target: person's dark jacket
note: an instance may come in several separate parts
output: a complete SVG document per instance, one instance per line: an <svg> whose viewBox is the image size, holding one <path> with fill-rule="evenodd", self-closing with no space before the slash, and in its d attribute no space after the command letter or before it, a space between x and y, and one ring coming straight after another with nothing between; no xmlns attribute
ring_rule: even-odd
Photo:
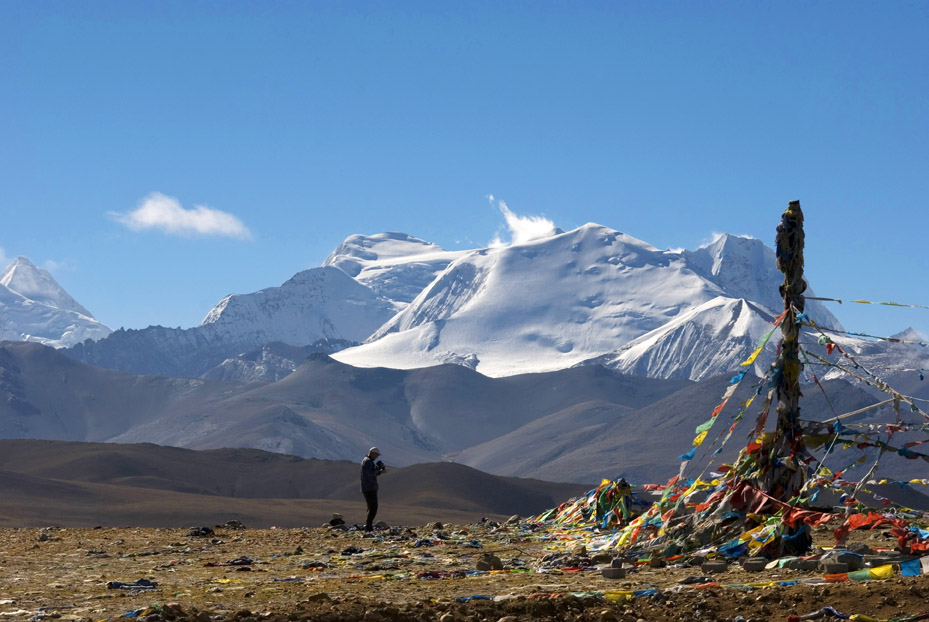
<svg viewBox="0 0 929 622"><path fill-rule="evenodd" d="M376 464L377 463L366 455L361 464L361 492L370 492L377 491L379 487L377 477L383 471L382 467Z"/></svg>

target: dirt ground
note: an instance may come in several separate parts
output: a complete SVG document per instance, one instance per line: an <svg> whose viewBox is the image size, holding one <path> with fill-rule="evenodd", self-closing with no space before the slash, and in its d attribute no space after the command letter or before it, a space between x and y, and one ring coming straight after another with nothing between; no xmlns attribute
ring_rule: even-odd
<svg viewBox="0 0 929 622"><path fill-rule="evenodd" d="M715 576L707 588L681 582L702 575L700 567L634 568L624 579L606 579L598 569L574 570L557 566L609 565L608 556L578 558L574 540L552 540L544 533L519 525L488 524L397 527L366 537L360 532L318 528L253 530L217 527L212 535L190 535L188 529L36 528L0 530L0 620L43 619L94 621L126 616L152 622L195 619L199 622L272 620L460 622L542 620L654 621L675 620L782 620L830 606L840 613L870 616L878 619L905 618L929 612L929 579L925 576L859 583L803 584L749 588L744 584L817 579L817 571L771 570L751 574L736 566ZM502 571L477 571L478 563L490 551L505 565ZM893 545L877 533L869 535L872 547Z"/></svg>

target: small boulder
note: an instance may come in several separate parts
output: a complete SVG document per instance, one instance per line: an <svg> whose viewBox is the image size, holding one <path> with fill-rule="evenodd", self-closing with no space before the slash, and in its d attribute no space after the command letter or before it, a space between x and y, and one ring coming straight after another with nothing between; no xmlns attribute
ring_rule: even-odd
<svg viewBox="0 0 929 622"><path fill-rule="evenodd" d="M503 564L501 559L495 555L489 553L484 555L483 555L476 565L477 570L487 571L494 570L503 570Z"/></svg>
<svg viewBox="0 0 929 622"><path fill-rule="evenodd" d="M215 535L213 529L209 527L205 526L199 527L191 527L188 531L187 535L190 537L211 537Z"/></svg>

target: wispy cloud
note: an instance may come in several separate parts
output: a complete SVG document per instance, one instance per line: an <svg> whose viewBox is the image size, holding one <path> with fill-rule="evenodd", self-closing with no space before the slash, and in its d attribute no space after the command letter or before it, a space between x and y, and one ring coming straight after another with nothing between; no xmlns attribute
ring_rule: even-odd
<svg viewBox="0 0 929 622"><path fill-rule="evenodd" d="M698 248L703 248L711 245L717 242L722 237L726 235L733 235L736 237L746 239L754 239L753 236L742 234L729 234L718 232L712 232L708 238L706 237L702 238L698 245Z"/></svg>
<svg viewBox="0 0 929 622"><path fill-rule="evenodd" d="M12 260L7 256L3 247L0 247L0 270L5 269Z"/></svg>
<svg viewBox="0 0 929 622"><path fill-rule="evenodd" d="M70 259L66 259L62 261L58 261L49 259L43 263L43 267L50 272L54 272L73 271L77 270L77 265L75 261Z"/></svg>
<svg viewBox="0 0 929 622"><path fill-rule="evenodd" d="M234 215L202 205L196 205L191 209L185 209L176 198L157 192L153 192L141 200L137 209L127 212L110 212L109 216L133 231L158 230L170 235L185 235L220 236L241 239L251 239L252 235L248 228Z"/></svg>
<svg viewBox="0 0 929 622"><path fill-rule="evenodd" d="M497 207L503 215L510 235L510 245L523 243L533 240L552 236L558 231L553 222L542 216L521 216L514 213L502 199L497 202L492 194L487 196L488 201L493 205L496 201ZM498 232L490 243L491 248L509 245L504 241Z"/></svg>

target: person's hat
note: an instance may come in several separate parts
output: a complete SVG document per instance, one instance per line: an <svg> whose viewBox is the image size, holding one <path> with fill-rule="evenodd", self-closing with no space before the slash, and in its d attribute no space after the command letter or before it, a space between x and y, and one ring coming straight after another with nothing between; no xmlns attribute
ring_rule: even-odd
<svg viewBox="0 0 929 622"><path fill-rule="evenodd" d="M380 455L380 452L377 447L371 447L368 453L369 455L374 454Z"/></svg>

